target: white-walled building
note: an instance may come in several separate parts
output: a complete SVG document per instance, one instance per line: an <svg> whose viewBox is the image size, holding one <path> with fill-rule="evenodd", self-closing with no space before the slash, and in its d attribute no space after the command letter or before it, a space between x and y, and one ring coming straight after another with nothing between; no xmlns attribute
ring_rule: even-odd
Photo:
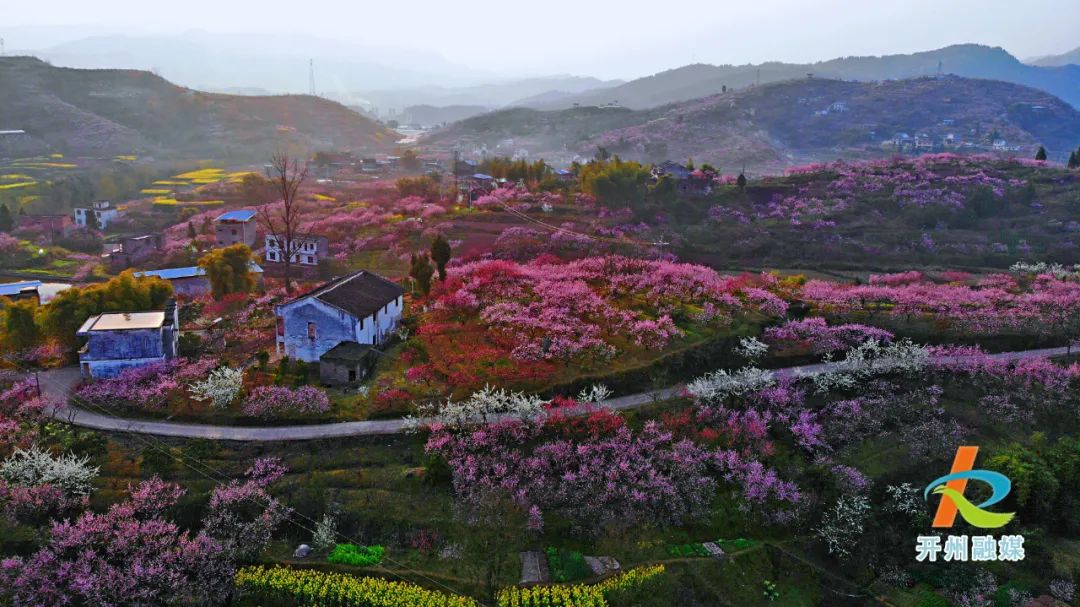
<svg viewBox="0 0 1080 607"><path fill-rule="evenodd" d="M325 354L339 345L350 342L362 345L378 346L384 343L398 326L402 318L404 289L395 283L367 271L361 271L329 282L304 295L274 307L277 318L276 350L291 358L316 363Z"/></svg>
<svg viewBox="0 0 1080 607"><path fill-rule="evenodd" d="M74 208L74 221L77 226L94 228L100 231L105 231L110 223L118 219L121 215L120 211L112 206L109 201L93 201L91 208Z"/></svg>
<svg viewBox="0 0 1080 607"><path fill-rule="evenodd" d="M318 266L320 260L328 256L328 239L322 236L311 235L307 236L293 236L291 263L300 266ZM284 263L284 242L277 235L269 234L265 238L265 247L264 262L269 265Z"/></svg>

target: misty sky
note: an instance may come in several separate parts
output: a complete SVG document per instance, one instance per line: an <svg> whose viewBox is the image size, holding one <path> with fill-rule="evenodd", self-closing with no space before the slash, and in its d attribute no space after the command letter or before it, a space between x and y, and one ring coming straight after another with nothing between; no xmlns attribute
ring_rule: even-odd
<svg viewBox="0 0 1080 607"><path fill-rule="evenodd" d="M33 49L85 32L177 34L193 28L217 33L294 31L381 49L390 47L437 53L454 63L495 73L532 74L567 73L605 77L632 78L696 61L719 64L769 61L816 61L840 56L915 52L963 42L975 42L1002 47L1021 58L1064 52L1080 45L1080 0L760 0L733 2L718 0L622 0L618 1L560 0L513 2L502 0L408 0L404 1L370 0L186 0L177 3L140 0L0 0L0 36L7 37L8 49ZM80 26L32 36L19 26Z"/></svg>

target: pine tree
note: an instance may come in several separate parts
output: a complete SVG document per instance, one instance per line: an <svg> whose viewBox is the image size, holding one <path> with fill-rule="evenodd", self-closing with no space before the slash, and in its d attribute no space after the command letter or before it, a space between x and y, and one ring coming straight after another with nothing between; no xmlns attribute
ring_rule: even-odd
<svg viewBox="0 0 1080 607"><path fill-rule="evenodd" d="M1080 160L1078 160L1077 153L1074 151L1070 153L1067 165L1069 169L1074 169L1079 166Z"/></svg>
<svg viewBox="0 0 1080 607"><path fill-rule="evenodd" d="M187 227L187 233L189 240L195 241L197 234L196 229L191 221L189 221Z"/></svg>
<svg viewBox="0 0 1080 607"><path fill-rule="evenodd" d="M435 271L431 266L429 257L426 253L422 255L413 255L409 274L414 280L421 294L426 295L430 292L431 286L431 279Z"/></svg>
<svg viewBox="0 0 1080 607"><path fill-rule="evenodd" d="M747 184L747 180L744 174L740 172L737 179L737 186L741 192L744 190Z"/></svg>
<svg viewBox="0 0 1080 607"><path fill-rule="evenodd" d="M1045 161L1047 158L1047 154L1045 149L1041 144L1035 156L1035 160L1040 161Z"/></svg>
<svg viewBox="0 0 1080 607"><path fill-rule="evenodd" d="M7 205L5 204L0 204L0 232L10 232L14 226L14 220Z"/></svg>
<svg viewBox="0 0 1080 607"><path fill-rule="evenodd" d="M439 234L432 243L430 255L432 259L436 264L440 281L445 281L446 277L446 266L451 257L452 253L450 245L443 235Z"/></svg>

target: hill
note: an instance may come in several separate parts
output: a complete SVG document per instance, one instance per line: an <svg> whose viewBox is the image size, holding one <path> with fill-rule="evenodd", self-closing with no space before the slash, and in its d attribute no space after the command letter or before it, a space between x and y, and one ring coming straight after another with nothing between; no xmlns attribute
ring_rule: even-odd
<svg viewBox="0 0 1080 607"><path fill-rule="evenodd" d="M463 120L487 112L488 108L477 105L453 105L447 106L415 105L406 107L401 113L398 121L404 124L415 124L423 126L436 125Z"/></svg>
<svg viewBox="0 0 1080 607"><path fill-rule="evenodd" d="M1004 82L953 77L911 79L871 83L807 78L742 89L649 110L585 107L546 112L518 109L495 112L458 123L429 137L428 142L442 147L469 150L484 146L494 154L524 148L533 157L544 157L556 162L567 162L575 156L591 156L598 146L627 158L645 161L693 158L732 170L744 166L752 170L775 171L791 165L846 157L889 156L900 152L933 151L989 152L997 140L999 150L1029 157L1040 143L1046 146L1054 159L1075 148L1080 139L1080 113L1059 99L1037 90Z"/></svg>
<svg viewBox="0 0 1080 607"><path fill-rule="evenodd" d="M941 73L966 77L1001 80L1036 88L1059 97L1074 106L1080 106L1080 66L1049 66L1024 64L1003 49L971 44L966 44L913 54L866 57L847 57L809 64L799 64L772 62L755 65L722 65L694 64L637 79L616 87L558 98L552 101L528 104L539 109L554 109L578 105L600 105L616 101L626 107L640 109L702 97L722 92L724 88L739 88L805 77L809 72L820 78L868 81L911 78Z"/></svg>
<svg viewBox="0 0 1080 607"><path fill-rule="evenodd" d="M1045 56L1032 59L1027 62L1032 65L1048 67L1051 66L1062 66L1069 65L1080 66L1080 46L1070 51L1057 55Z"/></svg>
<svg viewBox="0 0 1080 607"><path fill-rule="evenodd" d="M562 110L545 111L523 108L512 108L479 115L454 123L425 136L421 143L425 148L438 152L460 150L468 154L484 149L494 154L509 155L523 148L532 154L555 160L574 154L572 150L578 147L584 147L586 142L609 131L643 123L660 116L657 110L635 111L624 108L579 107Z"/></svg>
<svg viewBox="0 0 1080 607"><path fill-rule="evenodd" d="M129 70L85 70L55 67L32 57L0 57L0 107L4 107L0 129L22 129L31 141L25 144L74 155L103 156L136 154L163 157L205 157L239 159L265 158L270 151L283 146L298 145L313 149L377 149L390 145L397 138L393 132L335 102L311 96L242 96L206 93L180 87L148 72Z"/></svg>
<svg viewBox="0 0 1080 607"><path fill-rule="evenodd" d="M718 186L705 198L684 199L665 210L666 231L677 234L681 259L723 267L794 267L839 270L890 271L909 267L1004 268L1020 259L1077 264L1076 239L1080 226L1075 220L1080 200L1076 196L1080 173L1027 160L940 154L866 162L836 162L804 166L784 176L752 180L743 192L733 186Z"/></svg>

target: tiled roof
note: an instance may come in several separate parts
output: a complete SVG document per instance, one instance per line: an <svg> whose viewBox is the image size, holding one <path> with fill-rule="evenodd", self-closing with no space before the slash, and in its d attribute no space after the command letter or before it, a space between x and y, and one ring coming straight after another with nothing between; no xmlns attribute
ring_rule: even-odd
<svg viewBox="0 0 1080 607"><path fill-rule="evenodd" d="M351 341L344 341L322 355L319 360L363 361L371 352L373 346L361 344Z"/></svg>
<svg viewBox="0 0 1080 607"><path fill-rule="evenodd" d="M366 318L404 294L404 289L395 283L370 272L360 271L353 274L328 282L312 291L293 300L297 301L311 297L338 308L360 319Z"/></svg>

